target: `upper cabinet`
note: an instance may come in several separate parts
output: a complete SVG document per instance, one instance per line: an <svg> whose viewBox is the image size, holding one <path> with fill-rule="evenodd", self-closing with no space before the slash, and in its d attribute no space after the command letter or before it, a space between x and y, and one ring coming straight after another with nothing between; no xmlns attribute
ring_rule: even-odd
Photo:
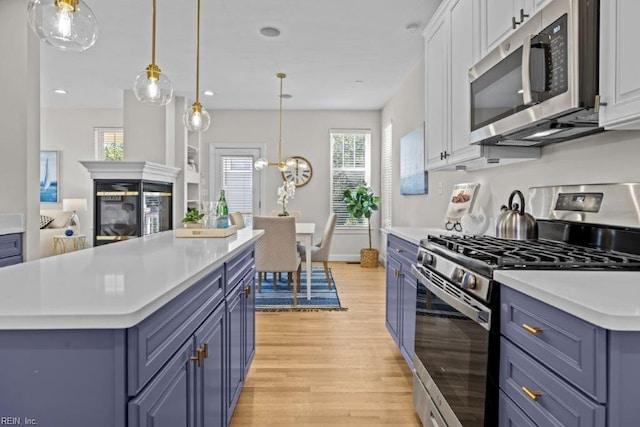
<svg viewBox="0 0 640 427"><path fill-rule="evenodd" d="M426 148L425 165L426 170L442 169L471 170L539 157L539 149L527 147L487 147L470 144L470 101L469 70L480 57L480 39L477 35L480 30L478 2L464 0L450 0L443 3L427 26L423 34L425 41L425 141Z"/></svg>
<svg viewBox="0 0 640 427"><path fill-rule="evenodd" d="M637 22L637 18L640 14L640 3L636 0L610 0L601 2L600 90L601 104L599 119L600 125L608 129L640 129L640 57L638 53L637 42L640 38L640 27Z"/></svg>
<svg viewBox="0 0 640 427"><path fill-rule="evenodd" d="M480 24L481 55L483 56L495 48L524 22L535 13L535 8L537 3L541 7L550 0L481 0L480 5L480 15L481 17Z"/></svg>

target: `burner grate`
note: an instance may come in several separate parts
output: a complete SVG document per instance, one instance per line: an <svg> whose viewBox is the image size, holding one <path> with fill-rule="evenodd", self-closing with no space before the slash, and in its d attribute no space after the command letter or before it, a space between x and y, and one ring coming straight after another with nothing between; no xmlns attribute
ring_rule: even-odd
<svg viewBox="0 0 640 427"><path fill-rule="evenodd" d="M463 256L486 263L491 267L504 268L534 268L557 269L569 268L582 269L611 269L640 270L640 256L613 251L607 251L595 248L584 247L556 241L543 239L528 241L505 240L486 236L429 236L428 241L433 245L440 246Z"/></svg>

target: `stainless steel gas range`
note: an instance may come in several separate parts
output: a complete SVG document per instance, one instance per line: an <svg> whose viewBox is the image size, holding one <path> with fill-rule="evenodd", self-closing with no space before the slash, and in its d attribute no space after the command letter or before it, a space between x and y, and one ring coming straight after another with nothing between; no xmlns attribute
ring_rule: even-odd
<svg viewBox="0 0 640 427"><path fill-rule="evenodd" d="M538 222L539 240L505 240L487 236L431 236L421 241L416 264L411 268L418 281L414 363L414 404L424 426L498 427L500 284L493 280L493 272L498 269L640 270L640 183L626 184L606 184L530 188L528 205Z"/></svg>

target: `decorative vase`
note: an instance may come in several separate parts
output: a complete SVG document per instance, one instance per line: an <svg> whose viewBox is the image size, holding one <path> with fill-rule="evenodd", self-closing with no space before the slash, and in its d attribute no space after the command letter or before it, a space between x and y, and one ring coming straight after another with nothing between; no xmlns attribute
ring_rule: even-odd
<svg viewBox="0 0 640 427"><path fill-rule="evenodd" d="M285 211L283 212L281 212L277 215L280 217L285 217L289 216L289 213Z"/></svg>
<svg viewBox="0 0 640 427"><path fill-rule="evenodd" d="M361 250L360 254L361 258L360 266L366 268L378 268L378 263L379 251L376 249L372 249L366 248Z"/></svg>

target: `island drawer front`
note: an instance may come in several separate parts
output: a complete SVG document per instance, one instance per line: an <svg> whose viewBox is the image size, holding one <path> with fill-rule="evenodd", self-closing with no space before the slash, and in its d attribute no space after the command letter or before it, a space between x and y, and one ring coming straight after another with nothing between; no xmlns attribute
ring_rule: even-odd
<svg viewBox="0 0 640 427"><path fill-rule="evenodd" d="M409 273L411 270L411 265L417 262L417 258L418 246L405 240L390 234L387 237L387 254L392 256L403 264L403 270L405 266L408 270Z"/></svg>
<svg viewBox="0 0 640 427"><path fill-rule="evenodd" d="M3 267L11 265L18 264L23 262L23 259L21 255L17 255L19 256L14 256L6 258L1 258L0 261L0 267Z"/></svg>
<svg viewBox="0 0 640 427"><path fill-rule="evenodd" d="M601 427L605 425L606 410L604 406L597 403L586 397L550 371L523 352L503 337L501 341L501 358L500 387L508 397L514 401L537 425L588 427ZM536 396L529 396L526 391L540 395Z"/></svg>
<svg viewBox="0 0 640 427"><path fill-rule="evenodd" d="M221 267L203 278L139 324L127 330L128 350L128 392L130 396L135 396L194 332L206 318L224 298L223 287L223 268Z"/></svg>
<svg viewBox="0 0 640 427"><path fill-rule="evenodd" d="M0 235L0 259L5 258L13 257L22 255L22 233L13 233L15 234Z"/></svg>
<svg viewBox="0 0 640 427"><path fill-rule="evenodd" d="M607 365L606 330L578 318L505 286L501 290L501 332L513 342L524 349L535 358L590 396L599 402L604 403L607 395L606 380Z"/></svg>
<svg viewBox="0 0 640 427"><path fill-rule="evenodd" d="M537 427L515 403L504 394L504 392L500 391L499 408L499 425L505 427Z"/></svg>
<svg viewBox="0 0 640 427"><path fill-rule="evenodd" d="M228 294L238 283L244 276L255 264L254 257L254 251L253 247L235 257L225 264L226 274L226 285L225 294Z"/></svg>

